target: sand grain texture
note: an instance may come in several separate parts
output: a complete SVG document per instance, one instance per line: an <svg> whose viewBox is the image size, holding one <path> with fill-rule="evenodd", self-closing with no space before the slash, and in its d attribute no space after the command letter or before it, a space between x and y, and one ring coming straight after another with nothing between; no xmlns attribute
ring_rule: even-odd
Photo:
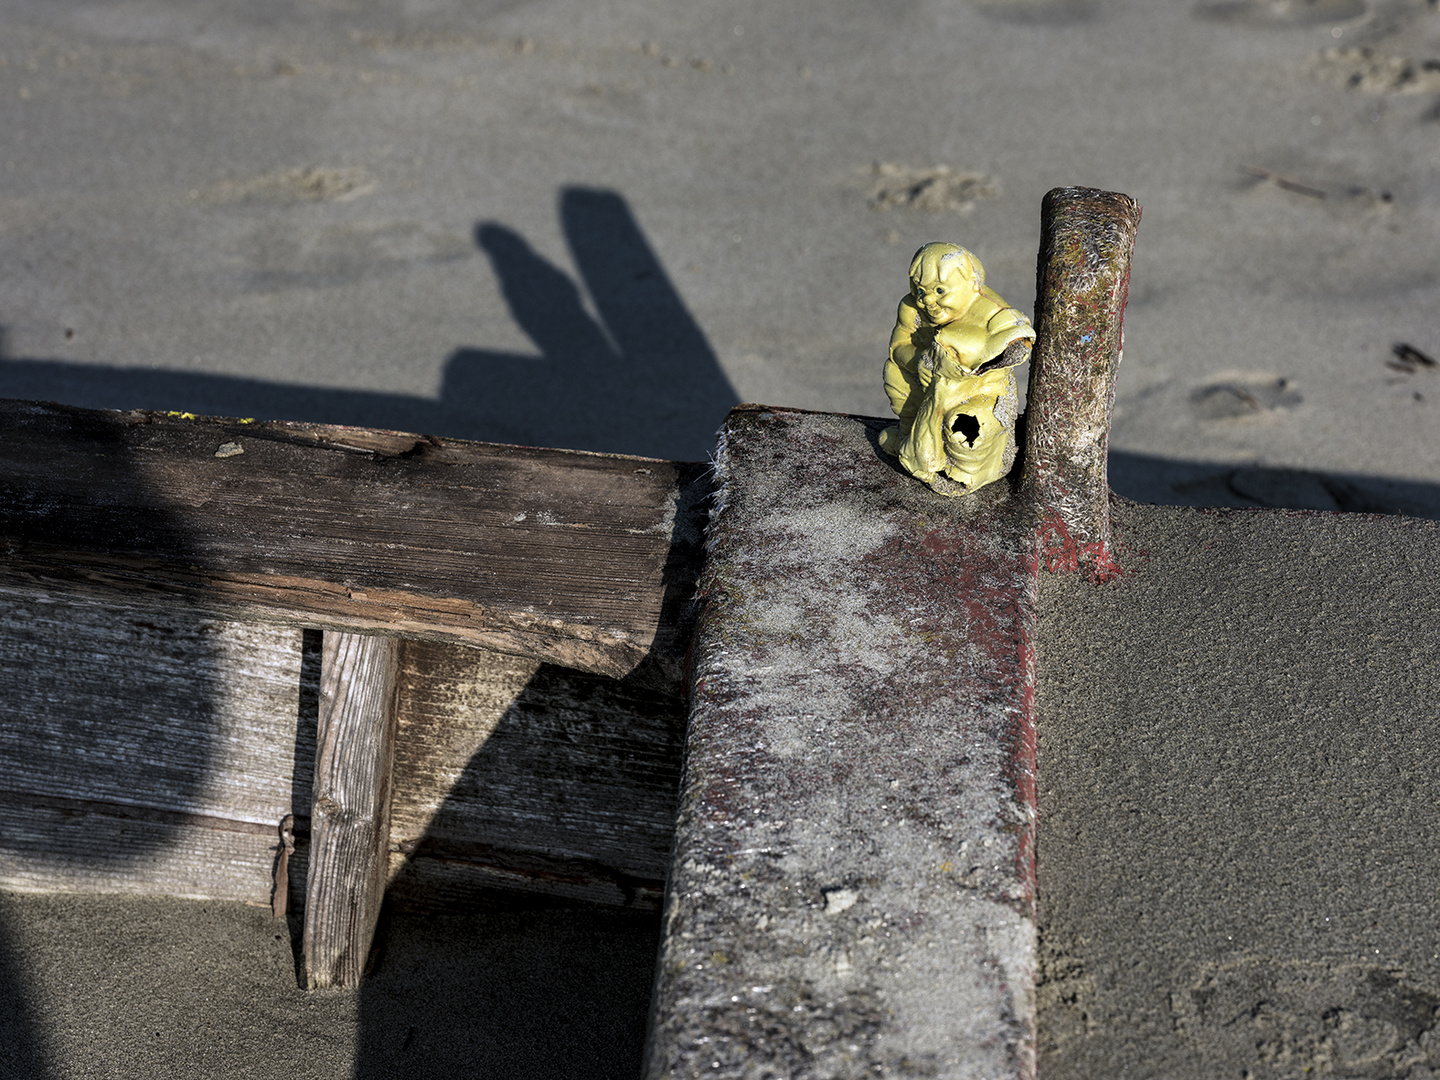
<svg viewBox="0 0 1440 1080"><path fill-rule="evenodd" d="M1433 658L1440 639L1433 617L1440 592L1427 568L1440 554L1440 533L1430 521L1264 511L1204 511L1119 504L1113 518L1127 573L1102 588L1042 573L1038 707L1041 818L1037 852L1041 921L1041 1072L1051 1078L1115 1075L1183 1078L1249 1074L1258 1080L1329 1071L1344 1076L1423 1078L1440 1069L1440 938L1435 930L1434 883L1439 875L1440 785L1434 773L1440 680Z"/></svg>

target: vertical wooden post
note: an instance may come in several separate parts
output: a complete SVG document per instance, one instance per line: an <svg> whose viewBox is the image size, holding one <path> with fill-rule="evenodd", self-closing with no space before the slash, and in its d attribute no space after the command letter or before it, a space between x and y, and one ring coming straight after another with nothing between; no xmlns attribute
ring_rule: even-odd
<svg viewBox="0 0 1440 1080"><path fill-rule="evenodd" d="M1047 193L1042 205L1041 242L1037 272L1036 331L1028 394L1022 489L1038 516L1041 557L1048 570L1082 570L1100 579L1111 575L1109 496L1106 464L1111 410L1123 336L1122 327L1130 274L1130 263L1141 208L1125 194L1083 188L1059 188Z"/></svg>
<svg viewBox="0 0 1440 1080"><path fill-rule="evenodd" d="M363 974L379 914L388 867L391 783L397 717L396 702L399 642L396 638L325 632L323 639L319 713L303 947L307 987L355 987Z"/></svg>

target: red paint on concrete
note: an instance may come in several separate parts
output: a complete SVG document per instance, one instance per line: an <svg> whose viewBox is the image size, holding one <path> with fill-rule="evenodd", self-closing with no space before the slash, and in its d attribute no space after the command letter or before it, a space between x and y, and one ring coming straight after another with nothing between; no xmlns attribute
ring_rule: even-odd
<svg viewBox="0 0 1440 1080"><path fill-rule="evenodd" d="M1114 557L1110 545L1104 541L1078 541L1071 533L1060 513L1052 508L1044 508L1041 513L1041 521L1036 530L1040 560L1046 571L1052 573L1078 572L1083 569L1088 580L1097 584L1107 582L1121 575L1124 571Z"/></svg>

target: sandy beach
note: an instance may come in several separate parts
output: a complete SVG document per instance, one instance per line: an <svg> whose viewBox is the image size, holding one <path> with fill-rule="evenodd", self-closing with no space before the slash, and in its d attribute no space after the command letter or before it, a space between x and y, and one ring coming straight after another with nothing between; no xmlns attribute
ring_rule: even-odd
<svg viewBox="0 0 1440 1080"><path fill-rule="evenodd" d="M1078 184L1126 191L1143 204L1112 442L1128 494L1165 495L1164 475L1187 465L1288 467L1425 484L1440 470L1429 373L1387 367L1397 341L1437 357L1435 133L1440 17L1428 4L1308 0L1200 5L1071 0L948 0L904 6L729 3L689 13L656 3L199 3L7 4L0 101L5 131L0 216L7 256L0 280L1 392L103 407L138 406L353 422L469 437L689 458L707 455L717 421L736 399L877 415L886 407L876 373L910 253L930 239L958 239L981 256L993 287L1022 310L1032 304L1040 196L1052 186Z"/></svg>
<svg viewBox="0 0 1440 1080"><path fill-rule="evenodd" d="M11 0L0 16L0 397L364 425L468 438L703 461L726 410L741 400L880 416L887 408L879 373L911 254L925 241L956 240L981 257L991 286L1022 311L1032 308L1041 196L1062 184L1123 190L1142 204L1111 439L1111 485L1139 503L1353 510L1440 517L1440 10L1428 0L1276 0L1159 4L1130 0L917 0L916 4L517 0ZM0 995L12 1020L0 1028L0 1073L17 1076L440 1076L469 1061L481 1076L625 1077L637 1071L657 924L599 914L491 912L445 930L402 925L372 990L317 998L296 990L288 943L257 909L190 902L0 896ZM1083 972L1094 1006L1081 1017L1062 992L1048 1007L1053 1074L1187 1076L1230 1051L1181 1063L1182 1028L1208 1038L1198 1004L1141 1005L1149 975L1093 981L1126 965L1126 938L1110 915ZM1316 976L1305 948L1268 922L1289 893L1219 920L1264 927L1290 982L1268 993L1343 998L1376 970L1440 1002L1431 912L1419 890L1392 919L1363 888L1344 902L1393 927L1384 962ZM1093 836L1115 791L1095 779L1080 731L1057 727L1049 744L1057 836ZM1111 601L1063 589L1042 623L1041 655L1084 662L1085 619L1119 626ZM1173 762L1130 736L1160 723L1138 705L1099 738L1117 776L1162 774ZM1193 561L1168 524L1146 523L1181 595L1215 564ZM1094 845L1052 851L1057 881L1090 881L1121 857ZM1265 980L1240 962L1194 977L1238 1002ZM1104 899L1076 895L1051 908L1057 935L1079 936ZM1386 857L1430 867L1424 824L1386 837ZM1268 836L1275 802L1233 803L1237 836ZM1383 802L1383 789L1356 778L1316 820L1340 828L1335 806ZM1233 597L1288 588L1298 570L1226 580ZM402 958L444 955L455 939L468 951L442 979ZM1201 903L1183 865L1166 867L1181 914ZM1270 849L1238 840L1230 855L1263 877ZM1393 753L1434 758L1433 733L1422 724ZM1059 719L1095 708L1048 678ZM510 1034L481 1046L469 1025L481 1011ZM1137 610L1165 611L1165 581L1137 592ZM1298 838L1284 858L1356 850ZM1147 972L1174 961L1173 937L1137 962ZM1392 1064L1368 1075L1423 1077L1428 1066ZM1313 913L1323 874L1297 887ZM1207 748L1190 745L1175 760L1204 762Z"/></svg>

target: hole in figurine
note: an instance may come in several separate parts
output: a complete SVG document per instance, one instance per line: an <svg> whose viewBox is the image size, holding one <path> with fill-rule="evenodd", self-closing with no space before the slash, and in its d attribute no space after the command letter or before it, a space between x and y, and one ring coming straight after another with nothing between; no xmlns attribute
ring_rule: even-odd
<svg viewBox="0 0 1440 1080"><path fill-rule="evenodd" d="M977 418L972 415L960 413L955 415L951 427L952 432L959 434L969 446L973 446L980 432L980 424Z"/></svg>

